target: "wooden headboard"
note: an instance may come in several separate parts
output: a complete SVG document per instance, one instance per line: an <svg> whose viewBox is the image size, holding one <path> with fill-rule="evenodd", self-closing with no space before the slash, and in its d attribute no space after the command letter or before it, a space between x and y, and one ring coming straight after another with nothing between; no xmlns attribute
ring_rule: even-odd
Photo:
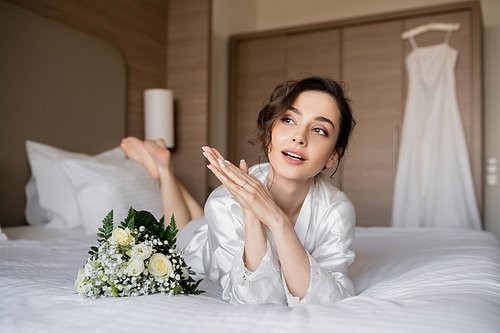
<svg viewBox="0 0 500 333"><path fill-rule="evenodd" d="M30 174L24 149L24 140L29 139L80 152L93 154L119 144L121 138L126 135L143 138L143 90L150 88L168 88L174 91L176 119L176 148L172 153L176 176L202 205L208 194L208 171L199 147L208 144L208 106L211 0L194 0L187 2L160 0L87 1L83 2L51 0L0 0L0 40L2 44L0 86L0 120L9 131L3 131L1 139L12 144L2 146L2 186L0 192L0 208L4 208L3 226L24 224L24 186ZM32 44L47 53L47 57L38 57L31 67L19 66L17 72L7 64L21 62L13 50L31 48ZM32 24L43 24L64 31L49 33L46 40L35 34L31 40L21 36ZM106 49L118 60L106 59L83 46L91 40L102 49ZM78 63L70 66L64 58L77 55L77 61L95 64L94 69L86 69ZM62 49L55 50L55 36L74 34L63 42ZM113 81L112 66L120 67L119 88ZM14 88L19 89L17 102L12 94ZM14 21L8 17L12 14L25 21ZM49 81L60 80L58 85L49 86ZM32 99L31 92L45 98ZM18 110L20 104L27 105L22 113ZM80 124L81 132L72 127L75 123ZM86 74L86 79L82 80L77 73ZM32 85L30 94L26 85L29 81ZM52 69L58 64L63 65L63 69ZM117 104L108 101L116 97ZM117 88L121 97L114 96ZM42 33L46 27L35 33Z"/></svg>
<svg viewBox="0 0 500 333"><path fill-rule="evenodd" d="M299 78L310 73L332 76L345 82L353 102L354 113L357 123L344 165L344 171L337 180L356 207L358 225L365 226L379 225L390 226L395 172L407 87L404 59L411 50L410 44L400 38L403 32L416 26L430 22L459 22L462 28L453 34L450 45L459 51L459 58L456 70L458 96L468 147L478 203L481 211L483 199L483 120L482 97L482 27L479 1L471 1L372 16L313 25L238 35L231 38L229 136L234 139L229 142L229 159L234 160L245 158L250 164L257 163L258 149L248 144L248 139L254 127L256 115L276 84L290 78ZM422 46L444 42L445 33L432 32L416 37L417 45Z"/></svg>
<svg viewBox="0 0 500 333"><path fill-rule="evenodd" d="M119 145L121 139L125 134L126 70L123 58L119 51L109 43L0 0L0 86L0 125L2 123L0 153L0 209L3 213L2 226L24 224L24 186L29 178L30 172L25 151L25 140L31 140L82 153L95 154Z"/></svg>

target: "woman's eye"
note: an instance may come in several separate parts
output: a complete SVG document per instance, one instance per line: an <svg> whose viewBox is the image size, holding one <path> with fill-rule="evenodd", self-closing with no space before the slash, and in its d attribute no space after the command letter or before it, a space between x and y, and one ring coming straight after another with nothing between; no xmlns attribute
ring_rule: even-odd
<svg viewBox="0 0 500 333"><path fill-rule="evenodd" d="M284 123L291 124L293 123L293 120L287 117L283 117L285 118L282 118L282 120Z"/></svg>
<svg viewBox="0 0 500 333"><path fill-rule="evenodd" d="M328 136L328 133L324 130L320 128L315 128L312 130L322 135Z"/></svg>

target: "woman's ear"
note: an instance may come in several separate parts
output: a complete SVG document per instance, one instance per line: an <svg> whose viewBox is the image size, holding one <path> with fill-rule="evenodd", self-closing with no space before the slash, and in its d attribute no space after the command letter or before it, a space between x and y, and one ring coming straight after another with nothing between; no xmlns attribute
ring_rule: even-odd
<svg viewBox="0 0 500 333"><path fill-rule="evenodd" d="M342 151L342 148L337 148L339 149L335 150L327 161L325 165L326 168L329 168L333 166L334 164L338 159Z"/></svg>

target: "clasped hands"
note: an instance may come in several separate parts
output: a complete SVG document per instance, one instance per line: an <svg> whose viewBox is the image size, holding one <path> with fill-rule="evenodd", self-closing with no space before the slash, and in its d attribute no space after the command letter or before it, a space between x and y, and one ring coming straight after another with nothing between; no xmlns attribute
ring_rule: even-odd
<svg viewBox="0 0 500 333"><path fill-rule="evenodd" d="M221 182L240 205L244 213L251 213L261 222L265 224L271 229L278 223L288 220L285 213L276 204L271 192L253 175L248 173L248 164L243 160L240 161L239 168L223 158L223 157L217 149L206 146L202 148L203 154L211 164L206 165Z"/></svg>

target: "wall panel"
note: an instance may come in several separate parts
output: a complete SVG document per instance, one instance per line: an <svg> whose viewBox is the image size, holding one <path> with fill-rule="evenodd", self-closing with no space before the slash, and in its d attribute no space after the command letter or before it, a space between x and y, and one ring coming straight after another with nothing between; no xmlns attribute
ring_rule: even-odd
<svg viewBox="0 0 500 333"><path fill-rule="evenodd" d="M143 90L149 88L165 87L166 83L167 39L167 9L168 1L160 0L97 0L75 1L45 0L4 0L24 8L105 40L115 45L123 54L127 67L127 98L126 105L127 135L143 138L144 134L143 111Z"/></svg>
<svg viewBox="0 0 500 333"><path fill-rule="evenodd" d="M286 70L287 78L292 79L299 79L314 74L340 78L341 74L340 57L341 57L340 38L340 30L325 30L323 31L311 32L299 34L292 34L287 36L286 55Z"/></svg>
<svg viewBox="0 0 500 333"><path fill-rule="evenodd" d="M231 139L229 143L230 160L237 161L244 158L250 166L259 162L259 148L249 144L249 140L252 136L255 126L257 116L265 100L269 98L271 93L276 85L285 80L285 38L279 37L259 40L250 40L241 42L239 48L237 69L238 77L235 82L237 93L234 106L238 111L233 113L230 119L235 125L230 134ZM260 157L263 162L265 157Z"/></svg>
<svg viewBox="0 0 500 333"><path fill-rule="evenodd" d="M202 207L208 195L208 171L205 158L203 157L201 147L208 144L209 73L209 52L210 48L211 6L210 0L193 0L189 1L169 1L168 14L168 38L167 87L174 91L176 123L176 149L171 152L176 176L191 194Z"/></svg>
<svg viewBox="0 0 500 333"><path fill-rule="evenodd" d="M350 145L343 172L343 189L356 207L358 225L389 225L392 212L393 192L398 140L398 128L401 123L402 88L401 84L403 76L401 33L403 24L399 21L363 25L344 29L343 46L343 78L349 85L349 93L352 100L354 112L357 123Z"/></svg>

